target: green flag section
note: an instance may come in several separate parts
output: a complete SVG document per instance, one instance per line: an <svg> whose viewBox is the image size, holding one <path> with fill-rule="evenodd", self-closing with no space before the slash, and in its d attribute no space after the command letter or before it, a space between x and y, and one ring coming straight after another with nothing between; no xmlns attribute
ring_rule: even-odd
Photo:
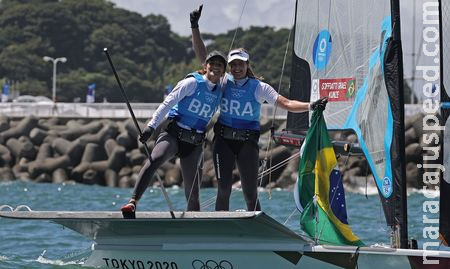
<svg viewBox="0 0 450 269"><path fill-rule="evenodd" d="M351 245L362 246L364 245L357 236L355 236L347 222L344 191L342 181L342 176L338 170L334 170L337 164L335 153L328 134L322 110L315 110L312 115L311 126L307 134L303 147L303 154L300 161L296 194L296 200L297 206L301 212L300 222L303 230L320 244L341 245Z"/></svg>

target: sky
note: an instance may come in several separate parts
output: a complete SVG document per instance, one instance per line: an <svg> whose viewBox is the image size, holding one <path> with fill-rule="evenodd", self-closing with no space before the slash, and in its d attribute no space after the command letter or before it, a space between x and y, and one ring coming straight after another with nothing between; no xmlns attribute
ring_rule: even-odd
<svg viewBox="0 0 450 269"><path fill-rule="evenodd" d="M202 32L215 34L224 33L239 26L245 29L251 25L260 26L272 26L276 29L283 28L288 28L293 25L294 17L295 0L176 0L109 0L119 7L134 11L143 15L154 14L159 14L164 15L168 19L171 26L171 30L183 36L190 36L190 31L189 13L203 3L203 9L202 16L199 23ZM426 2L435 2L438 0L400 0L401 8L403 49L404 55L404 73L405 79L410 80L414 72L416 79L415 91L421 94L423 83L419 73L414 71L415 66L422 65L427 65L428 59L425 58L421 50L421 46L423 38L421 33L424 28L422 17L422 5ZM415 42L413 42L413 31L415 28ZM242 10L244 15L241 17ZM412 16L415 12L416 16Z"/></svg>
<svg viewBox="0 0 450 269"><path fill-rule="evenodd" d="M203 4L202 16L200 20L201 31L215 34L227 32L227 30L234 29L239 25L245 28L251 25L269 25L278 28L282 27L286 28L291 26L293 23L295 0L213 0L114 0L109 0L117 5L116 6L140 13L144 15L153 14L161 14L168 18L172 31L184 36L189 36L191 31L190 28L189 13ZM245 2L245 9L240 23L238 22ZM282 15L287 11L291 14Z"/></svg>

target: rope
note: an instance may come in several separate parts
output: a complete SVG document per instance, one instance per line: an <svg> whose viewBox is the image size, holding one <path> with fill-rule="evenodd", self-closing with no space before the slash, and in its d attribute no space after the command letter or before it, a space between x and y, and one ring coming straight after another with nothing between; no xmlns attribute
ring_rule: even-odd
<svg viewBox="0 0 450 269"><path fill-rule="evenodd" d="M239 28L241 21L245 8L247 1L248 0L245 0L242 8L241 13L239 17L239 19L236 27L232 41L231 40L229 51L231 51L233 47L234 42L236 38L237 32Z"/></svg>
<svg viewBox="0 0 450 269"><path fill-rule="evenodd" d="M202 203L201 204L201 208L207 208L212 205L213 205L216 199L217 195L213 196ZM234 191L233 189L232 192Z"/></svg>
<svg viewBox="0 0 450 269"><path fill-rule="evenodd" d="M300 234L305 237L315 242L316 245L319 245L319 242L315 240L317 240L317 238L314 238L305 233L302 229ZM327 244L331 245L335 244L335 242L326 240L320 239L320 243L323 245ZM355 249L360 247L355 246Z"/></svg>
<svg viewBox="0 0 450 269"><path fill-rule="evenodd" d="M276 165L267 169L263 171L258 174L258 177L262 177L267 174L280 168L285 164L289 162L292 158L293 159L300 156L300 152L296 152L296 153L287 158ZM206 208L212 205L214 202L217 196L213 196L201 204L201 208ZM239 189L232 189L232 190L231 194L237 190Z"/></svg>
<svg viewBox="0 0 450 269"><path fill-rule="evenodd" d="M196 182L198 181L198 188L200 188L202 178L201 176L201 172L203 172L204 156L205 143L203 143L203 146L201 155L197 164L196 171L196 173L194 177L194 180L191 187L187 202L189 205L189 201L191 200L192 193ZM198 198L199 200L199 197Z"/></svg>
<svg viewBox="0 0 450 269"><path fill-rule="evenodd" d="M368 164L368 162L367 161L365 162L366 166L365 164L366 169L365 184L365 197L367 201L368 198L368 176L369 172L368 167L369 169Z"/></svg>
<svg viewBox="0 0 450 269"><path fill-rule="evenodd" d="M271 181L271 171L279 168L287 161L295 157L300 154L296 154L285 160L276 165L276 167L272 168L272 157L270 154L269 166L270 168L266 169L266 166L269 153L272 149L272 142L269 136L265 156L263 162L260 168L260 172L258 176L259 180L259 187L263 186L262 185L262 180L263 176L269 173L269 184ZM282 68L277 90L278 94L280 91L286 63L287 55L289 48L289 44L293 27L291 27L286 44L286 48L283 60ZM247 2L247 0L244 1L235 31L230 45L229 51L231 51L235 42L238 30L240 26L243 15ZM201 204L201 208L209 207L213 204L217 196L214 196L207 200ZM271 130L275 129L274 128L275 117L278 105L276 103L272 119ZM257 193L257 201L255 205L254 211L256 211L256 207L258 204L259 190ZM295 11L293 14L292 25L294 25L295 17ZM271 189L269 189L269 199L271 199ZM232 193L236 190L233 188Z"/></svg>
<svg viewBox="0 0 450 269"><path fill-rule="evenodd" d="M212 205L216 199L217 195L210 198L200 205L200 209L203 209L208 207ZM221 84L220 90L224 90L225 85L227 81L226 76L224 76L220 81L220 86ZM204 163L204 151L206 147L206 145L207 144L203 143L204 149L203 147L202 160L203 165ZM192 194L192 189L194 185L193 185L191 189L191 192ZM200 180L199 185L200 187L201 182ZM199 162L198 167L200 164ZM190 200L190 197L190 193L189 198ZM206 133L205 135L207 135ZM203 169L202 170L203 172Z"/></svg>
<svg viewBox="0 0 450 269"><path fill-rule="evenodd" d="M270 136L271 136L274 130L275 117L277 110L278 106L276 102L274 105L275 106L272 118L271 128L270 129L271 131L269 136L268 143L263 161L263 166L261 167L264 173L264 169L266 169L267 158L272 151L272 140ZM286 44L286 47L284 55L282 67L278 85L277 93L279 93L281 89L282 79L283 79L286 62L287 54L289 50L289 44L293 27L291 27ZM270 168L272 165L272 154L270 154L269 165ZM292 25L294 25L295 19L295 11L293 14ZM271 193L271 189L269 186L269 198L270 200L272 196ZM262 177L259 178L260 182L259 187L261 187L262 183ZM271 183L271 176L272 174L270 172L269 177L269 182L267 183ZM255 204L255 208L254 212L256 209L256 205L258 204ZM258 193L257 198L259 195L259 190Z"/></svg>
<svg viewBox="0 0 450 269"><path fill-rule="evenodd" d="M298 212L297 208L296 210L295 208L292 212L287 218L284 222L284 223L282 224L286 226L288 222L291 218L293 215L296 215L294 214Z"/></svg>
<svg viewBox="0 0 450 269"><path fill-rule="evenodd" d="M287 53L288 53L291 36L291 35L293 28L292 26L289 32L288 39L286 43L286 47L283 60L282 69L278 85L278 94L281 89L282 79L284 75L284 71L286 63ZM275 117L278 106L279 105L275 104L275 107L272 120L272 128L274 125ZM295 20L295 12L294 14L294 18ZM293 22L292 24L294 24L294 20Z"/></svg>

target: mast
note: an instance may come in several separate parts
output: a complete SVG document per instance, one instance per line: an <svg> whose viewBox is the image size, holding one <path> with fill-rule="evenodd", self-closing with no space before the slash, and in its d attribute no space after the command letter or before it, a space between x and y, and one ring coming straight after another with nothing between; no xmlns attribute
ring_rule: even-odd
<svg viewBox="0 0 450 269"><path fill-rule="evenodd" d="M412 20L413 18L412 46L412 51L411 56L412 60L411 71L411 83L410 100L410 104L414 104L415 103L414 99L415 91L415 75L416 61L415 56L416 58L415 48L416 48L415 44L416 38L415 34L416 30L416 1L413 1L413 13Z"/></svg>
<svg viewBox="0 0 450 269"><path fill-rule="evenodd" d="M403 63L401 45L400 9L399 0L391 0L391 7L392 39L395 45L396 49L393 56L397 58L397 88L396 98L397 103L396 105L397 109L394 118L394 134L398 147L394 146L394 150L396 150L398 155L397 159L399 167L395 175L398 176L399 198L399 204L397 208L398 212L394 215L398 216L396 223L399 227L394 227L394 233L399 233L400 241L400 248L408 248L407 212L406 174L405 155L405 147L404 104L403 75Z"/></svg>
<svg viewBox="0 0 450 269"><path fill-rule="evenodd" d="M448 27L449 5L448 1L439 0L439 37L439 52L440 59L439 63L440 67L440 76L439 80L440 84L440 93L441 115L442 121L439 125L448 127L448 119L450 115L450 89L448 81L448 55L443 51L447 52L448 48ZM439 213L439 225L440 239L444 245L448 246L450 242L450 200L448 199L450 192L450 179L448 170L446 171L441 171L439 187L440 193L439 204L440 208ZM441 146L442 158L441 163L447 168L449 167L449 163L448 150L449 152L448 133L449 131L447 127L441 134L442 139Z"/></svg>

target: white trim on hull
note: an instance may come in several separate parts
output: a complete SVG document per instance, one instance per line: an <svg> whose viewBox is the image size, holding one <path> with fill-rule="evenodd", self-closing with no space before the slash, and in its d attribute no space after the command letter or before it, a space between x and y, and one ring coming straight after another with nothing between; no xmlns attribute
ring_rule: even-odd
<svg viewBox="0 0 450 269"><path fill-rule="evenodd" d="M340 268L305 256L304 258L291 261L271 251L255 251L245 250L247 251L227 250L204 250L200 251L196 250L184 250L182 251L163 251L141 252L115 251L95 251L84 264L90 266L106 268L153 268L182 269L186 268L203 269L211 268L232 269L243 268L280 269L284 268L288 269L293 268ZM299 253L297 257L302 257Z"/></svg>
<svg viewBox="0 0 450 269"><path fill-rule="evenodd" d="M336 248L328 249L321 246L312 247L313 252L299 251L302 247L292 251L280 251L261 249L243 245L239 248L235 247L230 249L226 244L221 248L208 249L206 245L202 247L196 246L192 249L173 250L168 248L148 250L110 249L96 249L87 261L86 265L105 268L219 268L248 268L269 269L278 268L291 269L298 268L302 269L313 268L324 269L339 268L384 269L393 268L397 269L416 268L448 268L450 257L449 253L439 252L440 265L423 266L423 250L404 250L369 248L365 248L359 252L351 251L347 248L343 249ZM274 249L284 248L281 246L270 246ZM308 246L303 246L305 251Z"/></svg>
<svg viewBox="0 0 450 269"><path fill-rule="evenodd" d="M176 218L172 219L169 212L137 212L137 219L123 219L120 212L84 212L18 211L10 212L0 211L0 217L20 219L49 220L69 228L95 241L92 252L84 265L106 268L134 269L138 268L161 269L210 268L225 269L250 268L267 269L282 268L289 269L299 268L303 269L312 268L324 269L339 268L377 269L430 268L450 268L450 252L429 253L438 258L441 265L428 267L422 264L424 251L373 247L326 246L326 245L315 246L312 241L294 232L262 212L174 212Z"/></svg>

